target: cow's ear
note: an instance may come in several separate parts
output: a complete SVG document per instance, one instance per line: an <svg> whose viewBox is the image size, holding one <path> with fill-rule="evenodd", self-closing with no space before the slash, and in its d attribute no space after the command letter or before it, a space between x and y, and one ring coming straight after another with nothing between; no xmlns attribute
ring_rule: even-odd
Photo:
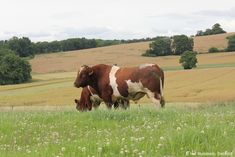
<svg viewBox="0 0 235 157"><path fill-rule="evenodd" d="M74 100L76 104L77 103L80 101L76 99Z"/></svg>
<svg viewBox="0 0 235 157"><path fill-rule="evenodd" d="M91 76L93 74L93 70L92 70L89 72L89 76Z"/></svg>

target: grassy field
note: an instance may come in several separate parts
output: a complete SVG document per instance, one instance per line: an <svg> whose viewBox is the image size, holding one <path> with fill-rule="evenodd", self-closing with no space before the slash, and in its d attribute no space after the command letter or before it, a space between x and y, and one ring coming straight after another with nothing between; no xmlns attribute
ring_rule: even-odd
<svg viewBox="0 0 235 157"><path fill-rule="evenodd" d="M23 112L16 111L10 112L0 112L0 152L1 156L10 157L37 157L42 156L46 157L77 156L81 157L96 156L177 156L194 156L203 153L213 153L218 156L222 156L221 152L227 156L235 156L235 131L235 103L232 104L221 104L213 106L202 105L196 108L174 106L167 106L165 109L159 110L150 106L132 107L128 110L108 111L105 109L99 109L95 111L84 113L80 113L75 111L43 112L39 111Z"/></svg>

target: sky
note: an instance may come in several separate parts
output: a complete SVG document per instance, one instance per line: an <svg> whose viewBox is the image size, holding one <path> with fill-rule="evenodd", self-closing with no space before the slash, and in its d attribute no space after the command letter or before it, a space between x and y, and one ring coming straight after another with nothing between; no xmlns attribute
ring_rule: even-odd
<svg viewBox="0 0 235 157"><path fill-rule="evenodd" d="M33 41L46 41L61 40L69 38L81 37L90 38L113 39L128 39L152 37L165 35L168 36L179 34L194 35L199 30L205 30L206 28L210 28L216 23L220 23L222 28L228 32L235 32L235 0L225 0L221 1L211 0L152 0L0 0L0 40L5 40L15 36L21 37L24 36L28 37Z"/></svg>

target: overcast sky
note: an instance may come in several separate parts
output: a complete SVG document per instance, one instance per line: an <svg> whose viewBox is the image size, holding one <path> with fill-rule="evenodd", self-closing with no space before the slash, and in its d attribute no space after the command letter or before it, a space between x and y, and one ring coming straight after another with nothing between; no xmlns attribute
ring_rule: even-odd
<svg viewBox="0 0 235 157"><path fill-rule="evenodd" d="M15 36L21 37L26 36L35 41L45 41L60 40L75 37L97 38L108 39L127 39L151 37L163 35L185 34L190 35L195 34L197 30L209 28L216 23L220 23L225 30L229 32L235 32L235 0L224 0L222 1L210 0L129 0L0 0L0 40L12 38L10 37Z"/></svg>

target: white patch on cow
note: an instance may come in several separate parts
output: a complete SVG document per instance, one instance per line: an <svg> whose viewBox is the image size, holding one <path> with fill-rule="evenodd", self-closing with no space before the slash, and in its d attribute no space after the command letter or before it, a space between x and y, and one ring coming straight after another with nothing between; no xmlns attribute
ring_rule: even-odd
<svg viewBox="0 0 235 157"><path fill-rule="evenodd" d="M81 71L86 67L82 66L81 66L79 73L80 75Z"/></svg>
<svg viewBox="0 0 235 157"><path fill-rule="evenodd" d="M155 96L154 92L152 92L147 88L145 88L141 82L131 82L131 80L127 80L126 83L127 81L129 95L130 99L134 100L134 101L139 99L143 97L146 93L147 95L154 104L158 106L156 107L160 107L159 102L159 100L155 98ZM160 95L159 96L160 98Z"/></svg>
<svg viewBox="0 0 235 157"><path fill-rule="evenodd" d="M144 88L141 82L131 82L131 80L127 80L126 83L127 81L128 91L129 93L138 92L144 91L143 90Z"/></svg>
<svg viewBox="0 0 235 157"><path fill-rule="evenodd" d="M92 92L89 85L87 87L91 95L94 95L94 93L92 93Z"/></svg>
<svg viewBox="0 0 235 157"><path fill-rule="evenodd" d="M141 69L151 66L155 65L153 64L143 64L139 66L139 69Z"/></svg>
<svg viewBox="0 0 235 157"><path fill-rule="evenodd" d="M112 66L111 70L109 74L110 87L111 86L113 90L113 95L116 97L120 97L121 96L119 91L118 90L118 85L116 81L116 79L117 79L115 75L116 75L116 72L121 68L117 66Z"/></svg>
<svg viewBox="0 0 235 157"><path fill-rule="evenodd" d="M126 83L127 83L129 96L128 96L131 100L136 101L143 97L145 95L145 91L143 86L141 82L131 82L131 80L127 80Z"/></svg>
<svg viewBox="0 0 235 157"><path fill-rule="evenodd" d="M159 100L155 98L155 93L151 92L149 89L145 88L145 90L147 94L147 95L150 99L157 107L158 108L160 108L160 101Z"/></svg>

